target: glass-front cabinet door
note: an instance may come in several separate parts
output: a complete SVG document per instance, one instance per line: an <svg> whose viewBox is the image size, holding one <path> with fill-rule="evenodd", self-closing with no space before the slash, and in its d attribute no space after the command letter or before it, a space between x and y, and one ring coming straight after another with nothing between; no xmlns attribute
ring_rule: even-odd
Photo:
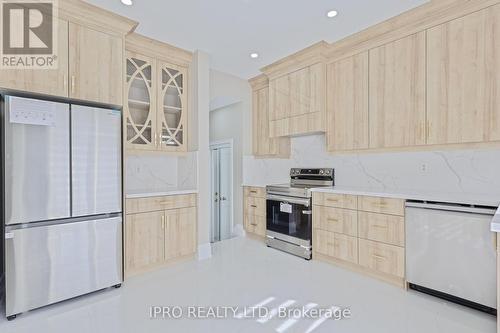
<svg viewBox="0 0 500 333"><path fill-rule="evenodd" d="M158 101L158 106L157 129L159 137L159 145L161 150L179 152L186 151L187 146L186 141L187 107L187 96L186 92L187 82L187 69L163 62L159 62L159 67L160 83Z"/></svg>
<svg viewBox="0 0 500 333"><path fill-rule="evenodd" d="M158 139L156 129L156 121L155 76L154 59L128 52L126 62L126 96L127 100L125 104L126 112L126 122L125 127L126 143L127 149L139 149L152 150L156 149Z"/></svg>

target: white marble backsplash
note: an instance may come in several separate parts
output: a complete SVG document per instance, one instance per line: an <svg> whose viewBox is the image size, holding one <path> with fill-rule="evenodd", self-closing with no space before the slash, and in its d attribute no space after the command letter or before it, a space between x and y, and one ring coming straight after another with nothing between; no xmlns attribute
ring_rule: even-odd
<svg viewBox="0 0 500 333"><path fill-rule="evenodd" d="M180 156L161 154L144 154L127 156L126 161L126 194L152 192L164 192L173 190L194 189L197 187L197 156L196 151L185 155Z"/></svg>
<svg viewBox="0 0 500 333"><path fill-rule="evenodd" d="M342 186L356 187L378 191L402 190L427 193L432 192L470 194L500 196L500 149L454 150L436 151L375 153L333 155L326 152L324 135L312 135L292 138L292 150L290 159L256 159L251 156L245 156L243 163L243 183L250 185L285 183L289 181L289 170L293 167L335 167L337 185Z"/></svg>

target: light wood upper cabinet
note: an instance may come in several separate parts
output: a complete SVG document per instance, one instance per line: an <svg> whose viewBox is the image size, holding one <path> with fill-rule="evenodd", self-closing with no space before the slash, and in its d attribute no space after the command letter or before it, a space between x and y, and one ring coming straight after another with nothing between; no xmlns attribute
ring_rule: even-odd
<svg viewBox="0 0 500 333"><path fill-rule="evenodd" d="M327 65L327 150L334 151L365 149L369 148L368 107L368 51Z"/></svg>
<svg viewBox="0 0 500 333"><path fill-rule="evenodd" d="M189 93L189 65L193 55L188 52L134 33L126 36L126 55L125 106L126 146L128 150L139 150L173 152L187 152L189 107L188 103ZM170 57L172 62L166 61Z"/></svg>
<svg viewBox="0 0 500 333"><path fill-rule="evenodd" d="M123 37L106 33L78 24L70 22L69 27L69 65L70 83L69 95L71 98L108 104L122 105L123 101L122 95L123 69Z"/></svg>
<svg viewBox="0 0 500 333"><path fill-rule="evenodd" d="M369 118L370 148L408 147L426 144L425 131L426 110L425 106L426 76L425 68L426 50L426 39L425 32L421 32L373 49L369 51Z"/></svg>
<svg viewBox="0 0 500 333"><path fill-rule="evenodd" d="M156 92L152 83L156 81L156 63L154 59L131 52L127 52L126 67L125 92L127 98L124 107L126 116L125 121L126 145L128 149L146 149L151 150L155 148L156 108Z"/></svg>
<svg viewBox="0 0 500 333"><path fill-rule="evenodd" d="M324 121L325 117L326 101L325 93L326 85L325 63L318 63L312 65L270 80L269 85L269 119L270 123L269 127L270 137L277 137L304 134L325 131L325 126Z"/></svg>
<svg viewBox="0 0 500 333"><path fill-rule="evenodd" d="M428 96L427 103L428 132L427 144L437 144L468 143L495 141L500 140L500 63L499 59L500 51L500 5L496 5L451 21L428 30L427 35L427 76Z"/></svg>
<svg viewBox="0 0 500 333"><path fill-rule="evenodd" d="M158 61L158 75L159 83L157 95L158 95L157 121L158 145L160 150L181 152L187 150L186 138L187 128L187 69L161 61Z"/></svg>
<svg viewBox="0 0 500 333"><path fill-rule="evenodd" d="M250 80L250 83L254 89L253 88L252 107L252 145L253 155L259 157L265 157L288 158L290 154L290 138L270 138L269 127L269 87L267 78L263 76L260 76Z"/></svg>
<svg viewBox="0 0 500 333"><path fill-rule="evenodd" d="M60 19L58 21L58 36L57 69L50 70L46 69L0 69L0 87L4 88L36 93L38 93L63 97L68 97L68 21Z"/></svg>

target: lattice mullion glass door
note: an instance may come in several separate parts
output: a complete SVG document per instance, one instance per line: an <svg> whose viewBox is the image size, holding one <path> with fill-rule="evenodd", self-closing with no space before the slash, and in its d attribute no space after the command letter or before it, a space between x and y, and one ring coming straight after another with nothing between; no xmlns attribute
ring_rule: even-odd
<svg viewBox="0 0 500 333"><path fill-rule="evenodd" d="M156 103L155 98L155 60L139 55L128 53L126 63L126 91L127 101L125 105L127 113L126 122L126 139L127 147L134 149L141 149L152 150L156 149L157 143L157 138L155 128L155 107Z"/></svg>
<svg viewBox="0 0 500 333"><path fill-rule="evenodd" d="M186 69L172 65L162 63L159 68L160 80L160 91L158 101L159 105L158 110L158 115L157 128L159 136L159 143L162 150L171 151L186 151L186 122L187 114L186 73Z"/></svg>

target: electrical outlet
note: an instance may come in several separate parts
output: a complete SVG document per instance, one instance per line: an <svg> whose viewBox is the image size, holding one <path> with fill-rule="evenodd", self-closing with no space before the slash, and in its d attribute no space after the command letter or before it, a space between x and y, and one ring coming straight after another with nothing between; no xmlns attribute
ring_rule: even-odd
<svg viewBox="0 0 500 333"><path fill-rule="evenodd" d="M421 163L421 170L422 172L426 172L427 170L427 164L423 163L422 165Z"/></svg>

